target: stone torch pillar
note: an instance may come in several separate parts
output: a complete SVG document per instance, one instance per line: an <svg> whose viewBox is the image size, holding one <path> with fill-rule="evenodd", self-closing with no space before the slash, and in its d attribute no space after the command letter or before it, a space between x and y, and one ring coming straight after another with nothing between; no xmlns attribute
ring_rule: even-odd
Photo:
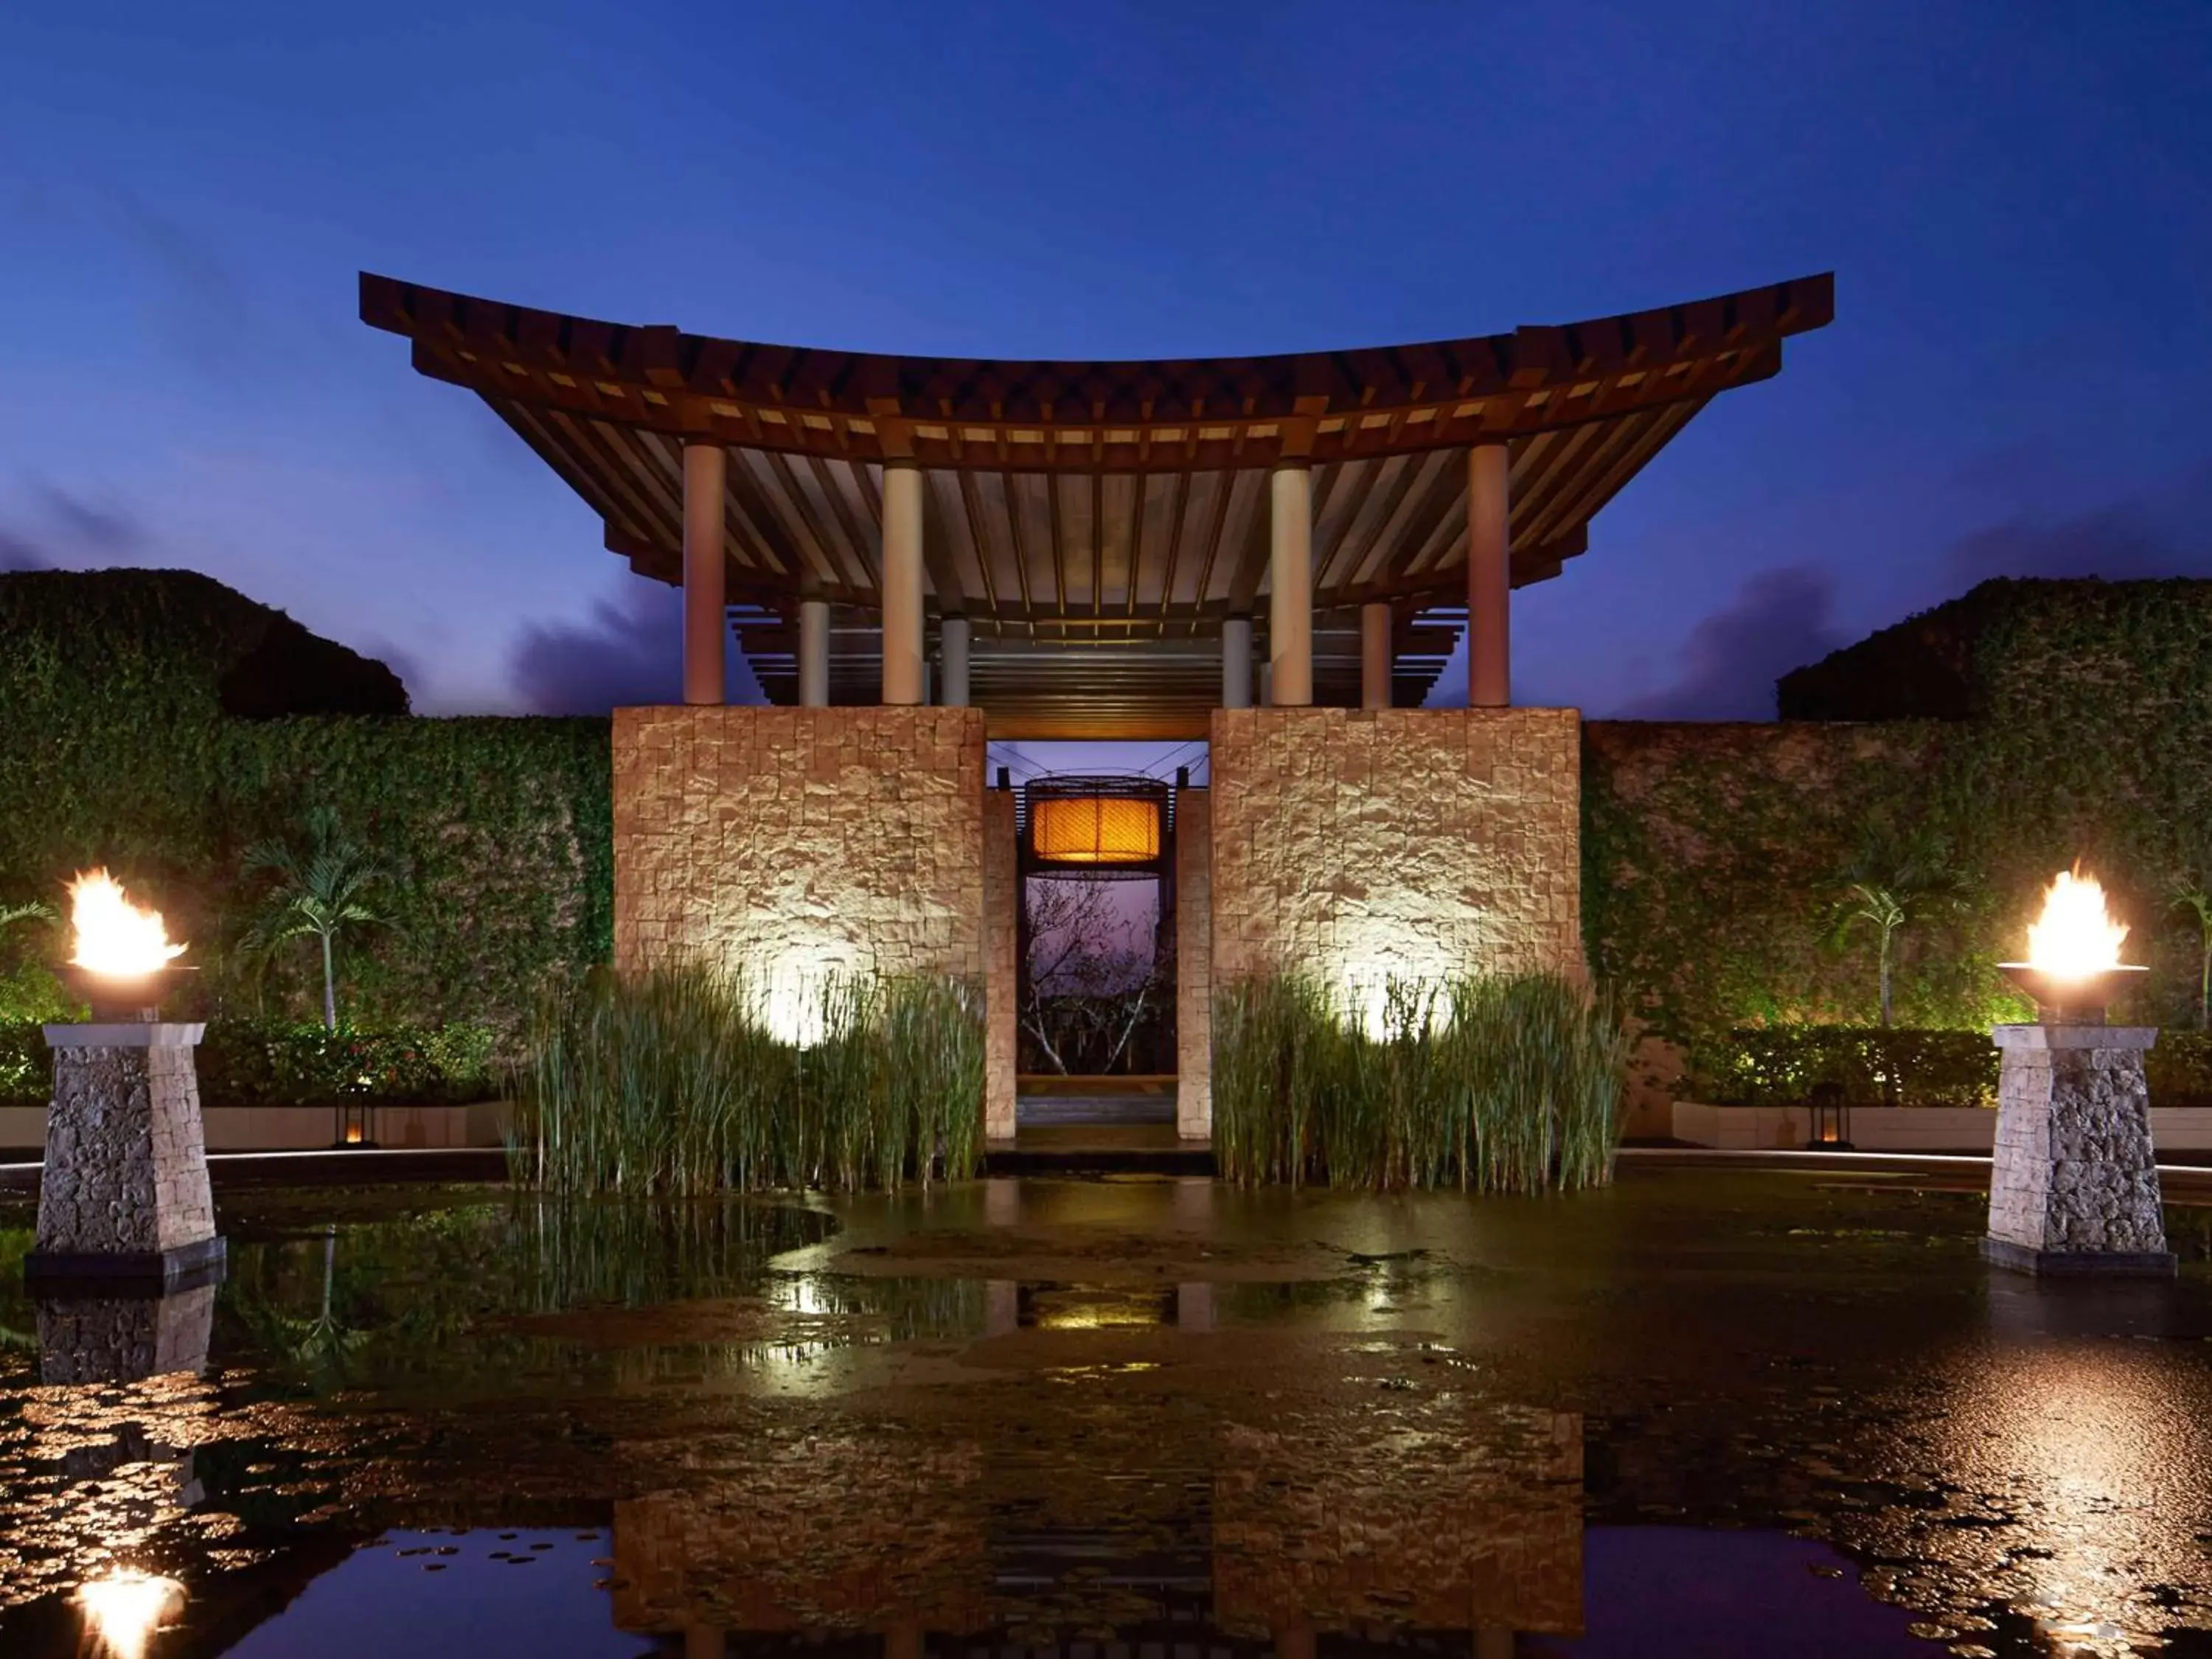
<svg viewBox="0 0 2212 1659"><path fill-rule="evenodd" d="M47 1025L44 1031L54 1055L54 1088L48 1115L35 1249L25 1260L26 1281L37 1289L58 1290L73 1284L115 1283L173 1289L217 1276L225 1261L225 1244L215 1229L192 1049L204 1033L200 1024L125 1023Z"/></svg>
<svg viewBox="0 0 2212 1659"><path fill-rule="evenodd" d="M1996 1026L1991 1035L2002 1056L1988 1225L1982 1254L1995 1265L2031 1273L2171 1276L2177 1269L2163 1231L2160 1186L2149 1128L2143 1054L2155 1042L2155 1028L2040 1023Z"/></svg>

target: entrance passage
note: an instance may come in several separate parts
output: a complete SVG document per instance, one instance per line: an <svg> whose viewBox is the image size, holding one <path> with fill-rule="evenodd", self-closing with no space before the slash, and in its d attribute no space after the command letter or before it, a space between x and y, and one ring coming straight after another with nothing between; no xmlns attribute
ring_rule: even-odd
<svg viewBox="0 0 2212 1659"><path fill-rule="evenodd" d="M1018 1125L1024 1129L1057 1126L1162 1127L1171 1138L1176 1120L1177 981L1174 840L1176 787L1141 775L1066 775L1040 778L1019 791L1017 817Z"/></svg>

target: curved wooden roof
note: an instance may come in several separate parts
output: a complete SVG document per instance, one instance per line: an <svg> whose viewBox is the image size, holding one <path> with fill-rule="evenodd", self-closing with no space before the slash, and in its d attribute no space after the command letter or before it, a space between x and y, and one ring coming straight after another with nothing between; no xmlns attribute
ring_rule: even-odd
<svg viewBox="0 0 2212 1659"><path fill-rule="evenodd" d="M475 391L599 514L608 545L642 573L672 583L681 572L683 443L714 440L730 450L726 525L732 600L784 613L803 595L866 612L878 606L882 465L911 460L925 468L925 556L933 609L972 618L982 640L1113 646L1210 634L1225 615L1265 612L1267 552L1266 468L1286 459L1314 466L1316 605L1324 611L1387 599L1407 631L1421 609L1463 599L1468 447L1503 441L1510 452L1512 577L1516 586L1546 579L1587 547L1589 520L1715 393L1778 374L1784 339L1832 320L1832 276L1818 275L1662 309L1446 342L1237 358L1076 362L914 357L747 343L540 311L362 274L362 319L410 339L417 371ZM1349 690L1322 674L1321 701L1356 700L1356 656Z"/></svg>

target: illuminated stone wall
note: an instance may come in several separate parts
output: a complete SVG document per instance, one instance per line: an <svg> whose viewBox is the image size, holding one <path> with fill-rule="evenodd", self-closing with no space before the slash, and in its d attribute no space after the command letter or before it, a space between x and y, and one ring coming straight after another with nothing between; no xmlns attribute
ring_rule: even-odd
<svg viewBox="0 0 2212 1659"><path fill-rule="evenodd" d="M1307 971L1347 992L1374 987L1390 975L1431 977L1468 969L1581 971L1578 717L1573 710L1527 708L1365 711L1315 708L1216 711L1212 721L1212 979L1218 985L1274 969Z"/></svg>
<svg viewBox="0 0 2212 1659"><path fill-rule="evenodd" d="M986 1137L990 1140L1012 1140L1016 1134L1018 1053L1018 855L1016 796L1011 789L989 791L985 800L984 896L987 959L986 1039Z"/></svg>
<svg viewBox="0 0 2212 1659"><path fill-rule="evenodd" d="M1188 1139L1206 1139L1212 1133L1210 1078L1212 957L1212 809L1210 791L1187 788L1178 793L1176 812L1176 1045L1178 1070L1176 1113L1179 1136Z"/></svg>
<svg viewBox="0 0 2212 1659"><path fill-rule="evenodd" d="M613 726L614 957L619 969L696 957L744 965L764 980L774 1010L791 1006L795 989L828 972L942 973L984 979L984 720L980 709L941 708L647 707L616 710Z"/></svg>

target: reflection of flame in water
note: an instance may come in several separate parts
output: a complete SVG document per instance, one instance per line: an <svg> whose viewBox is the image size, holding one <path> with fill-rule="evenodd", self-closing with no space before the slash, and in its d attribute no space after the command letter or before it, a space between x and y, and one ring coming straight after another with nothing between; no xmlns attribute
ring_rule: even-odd
<svg viewBox="0 0 2212 1659"><path fill-rule="evenodd" d="M186 947L167 942L161 914L131 904L123 888L103 867L80 873L70 884L75 943L72 963L99 974L132 979L159 970Z"/></svg>
<svg viewBox="0 0 2212 1659"><path fill-rule="evenodd" d="M154 1634L183 1600L183 1586L173 1579L149 1575L136 1569L122 1569L100 1580L88 1581L78 1587L75 1598L84 1615L87 1629L100 1652L117 1659L143 1659Z"/></svg>
<svg viewBox="0 0 2212 1659"><path fill-rule="evenodd" d="M2059 872L2046 894L2041 915L2029 928L2028 963L2033 967L2062 978L2079 978L2119 966L2119 950L2130 929L2110 918L2100 884L2093 877L2081 874L2077 865L2073 871Z"/></svg>

